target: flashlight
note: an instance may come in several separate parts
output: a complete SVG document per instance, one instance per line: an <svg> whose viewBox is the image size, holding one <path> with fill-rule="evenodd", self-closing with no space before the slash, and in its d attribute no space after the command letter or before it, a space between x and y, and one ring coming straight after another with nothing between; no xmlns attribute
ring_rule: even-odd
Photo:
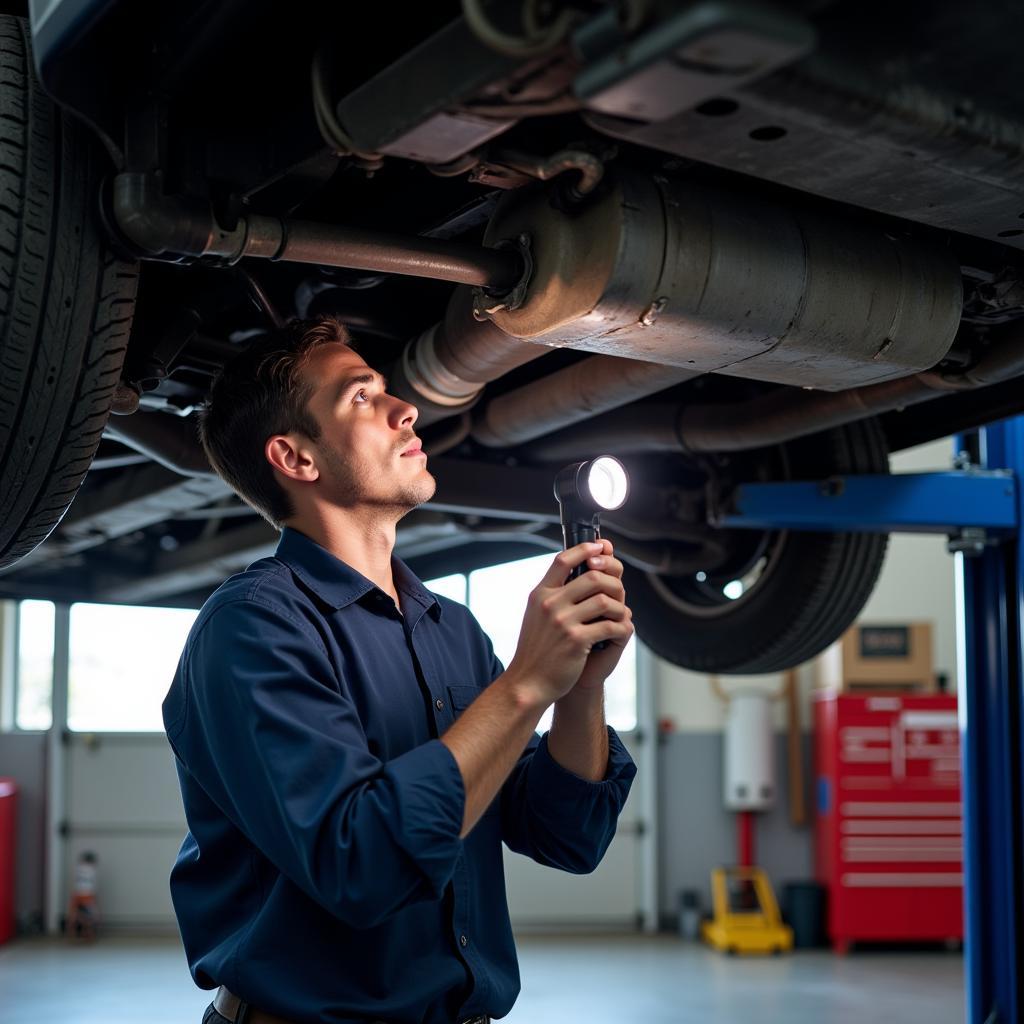
<svg viewBox="0 0 1024 1024"><path fill-rule="evenodd" d="M575 463L565 467L555 477L554 494L560 506L560 516L565 549L581 543L592 542L600 538L600 512L621 508L628 496L628 479L623 465L614 457L602 456L594 459ZM585 563L574 568L566 580L567 583L586 572ZM607 641L599 641L593 649L602 649L607 645Z"/></svg>

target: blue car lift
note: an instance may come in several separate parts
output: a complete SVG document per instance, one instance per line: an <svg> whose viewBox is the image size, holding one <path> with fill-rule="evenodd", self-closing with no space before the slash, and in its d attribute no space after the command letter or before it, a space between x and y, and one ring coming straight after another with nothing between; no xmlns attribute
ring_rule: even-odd
<svg viewBox="0 0 1024 1024"><path fill-rule="evenodd" d="M738 486L723 507L712 512L712 522L727 527L836 531L946 533L956 559L957 639L964 837L966 1020L969 1024L1019 1024L1024 1021L1024 778L1024 692L1022 630L1024 567L1022 484L1024 477L1024 416L980 429L974 463L954 472L883 476L839 477L820 482L764 483Z"/></svg>

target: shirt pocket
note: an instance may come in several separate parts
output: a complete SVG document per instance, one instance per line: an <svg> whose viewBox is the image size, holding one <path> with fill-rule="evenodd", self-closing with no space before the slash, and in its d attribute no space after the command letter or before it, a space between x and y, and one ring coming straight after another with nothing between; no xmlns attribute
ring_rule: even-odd
<svg viewBox="0 0 1024 1024"><path fill-rule="evenodd" d="M447 689L453 716L457 719L480 694L481 690L474 686L460 685L449 685Z"/></svg>
<svg viewBox="0 0 1024 1024"><path fill-rule="evenodd" d="M463 685L448 685L447 689L453 716L457 719L483 691L479 687ZM481 820L500 814L501 806L501 790L483 814Z"/></svg>

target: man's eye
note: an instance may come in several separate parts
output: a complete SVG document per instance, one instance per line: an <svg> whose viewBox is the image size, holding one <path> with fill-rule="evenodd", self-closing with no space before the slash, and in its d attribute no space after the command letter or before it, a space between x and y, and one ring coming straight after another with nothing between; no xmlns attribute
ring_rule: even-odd
<svg viewBox="0 0 1024 1024"><path fill-rule="evenodd" d="M364 400L368 401L368 398L365 389L359 389L356 393L355 398L362 396Z"/></svg>

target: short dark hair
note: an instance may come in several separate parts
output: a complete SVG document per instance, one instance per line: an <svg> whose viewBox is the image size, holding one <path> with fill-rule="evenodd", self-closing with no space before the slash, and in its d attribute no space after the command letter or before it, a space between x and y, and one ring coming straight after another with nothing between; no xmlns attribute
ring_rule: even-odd
<svg viewBox="0 0 1024 1024"><path fill-rule="evenodd" d="M319 426L307 407L314 387L299 374L313 350L327 343L351 344L347 328L335 317L323 316L310 320L295 320L257 340L245 351L228 362L212 384L209 396L199 415L199 437L211 465L238 495L278 529L296 512L288 494L276 478L263 450L269 436L297 431L316 441L320 434Z"/></svg>

